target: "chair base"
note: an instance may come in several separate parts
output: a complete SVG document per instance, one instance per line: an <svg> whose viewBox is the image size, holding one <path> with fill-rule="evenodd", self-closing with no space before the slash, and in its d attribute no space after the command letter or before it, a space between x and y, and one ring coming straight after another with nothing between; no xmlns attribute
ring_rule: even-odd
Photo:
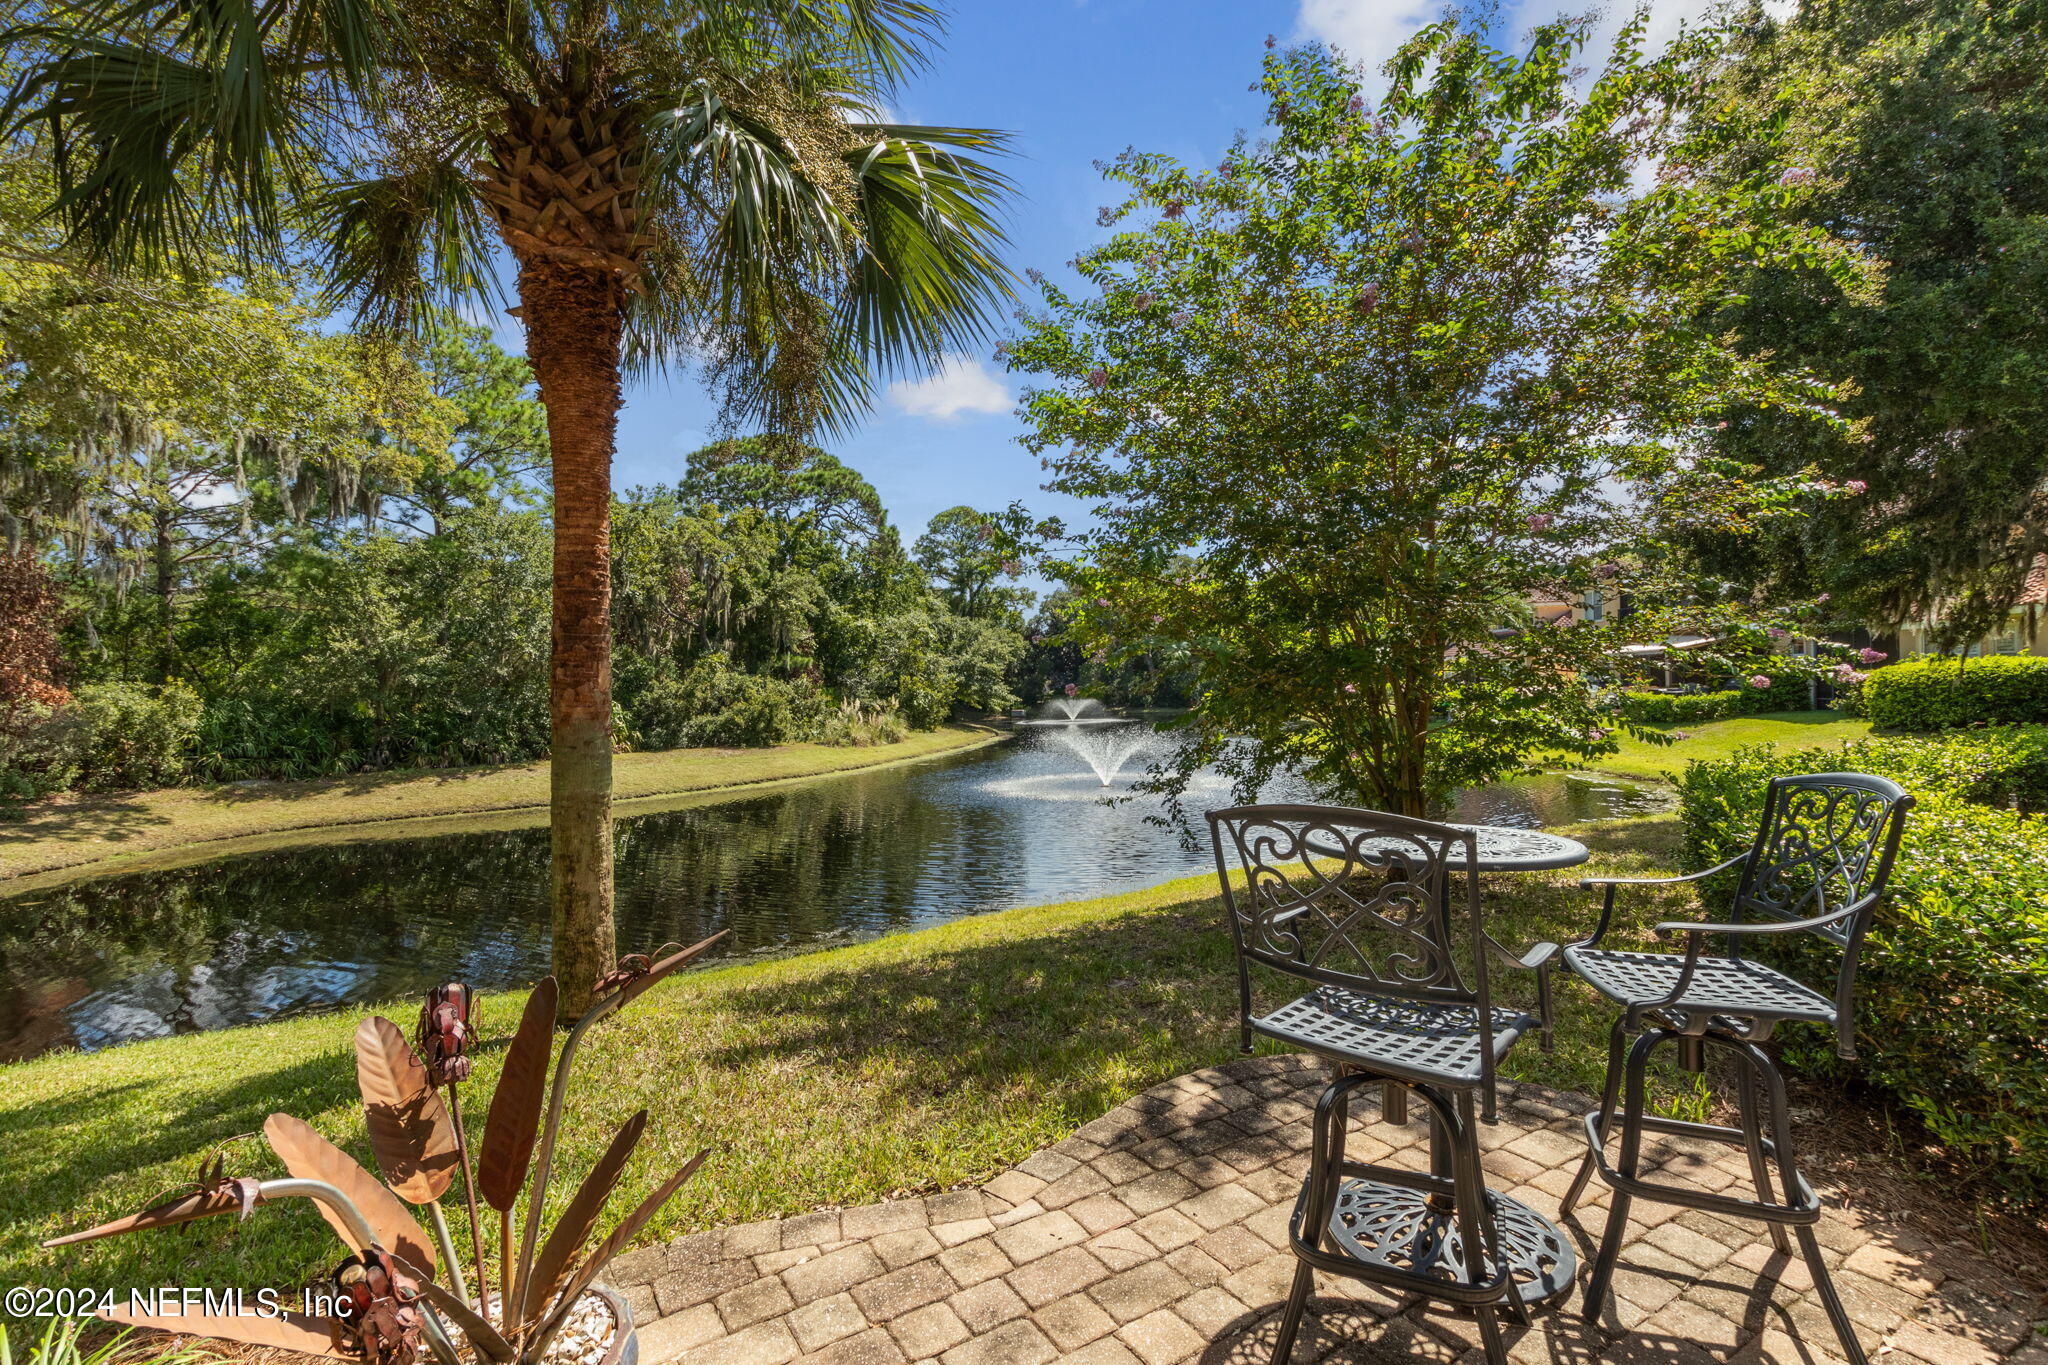
<svg viewBox="0 0 2048 1365"><path fill-rule="evenodd" d="M1355 1178L1340 1181L1333 1210L1324 1228L1323 1245L1387 1281L1394 1275L1412 1276L1438 1283L1437 1294L1458 1302L1474 1278L1453 1209L1437 1207L1436 1199L1421 1189L1381 1181ZM1554 1223L1514 1198L1488 1190L1486 1200L1498 1237L1501 1258L1523 1304L1534 1305L1556 1299L1573 1287L1577 1260L1570 1241ZM1491 1280L1492 1264L1482 1264L1485 1280ZM1316 1261L1331 1253L1319 1251Z"/></svg>
<svg viewBox="0 0 2048 1365"><path fill-rule="evenodd" d="M1560 1297L1572 1287L1577 1267L1572 1244L1555 1225L1522 1203L1486 1188L1480 1166L1472 1093L1360 1073L1344 1076L1325 1087L1317 1106L1310 1165L1290 1221L1290 1245L1299 1263L1276 1341L1274 1362L1288 1361L1318 1270L1470 1309L1476 1315L1489 1365L1507 1365L1497 1315L1504 1309L1519 1323L1528 1323L1528 1306ZM1430 1171L1425 1174L1344 1159L1349 1097L1363 1086L1383 1084L1412 1096L1426 1109L1430 1130Z"/></svg>
<svg viewBox="0 0 2048 1365"><path fill-rule="evenodd" d="M1588 1151L1560 1206L1559 1219L1568 1218L1594 1173L1614 1192L1585 1293L1584 1314L1595 1320L1604 1306L1633 1200L1638 1199L1765 1222L1777 1252L1789 1255L1794 1237L1849 1365L1866 1365L1867 1358L1831 1280L1814 1231L1822 1207L1818 1197L1797 1166L1792 1147L1786 1090L1772 1060L1748 1038L1710 1028L1698 1033L1651 1027L1623 1054L1628 1031L1626 1017L1614 1024L1608 1073L1600 1108L1586 1118ZM1738 1064L1740 1128L1668 1119L1646 1113L1646 1069L1655 1049L1668 1044L1679 1048L1683 1062L1710 1045L1730 1052ZM1757 1197L1743 1198L1643 1179L1639 1171L1643 1133L1658 1132L1727 1143L1745 1148ZM1605 1141L1618 1124L1620 1132L1619 1160L1609 1164ZM1783 1199L1778 1198L1770 1170L1774 1164Z"/></svg>

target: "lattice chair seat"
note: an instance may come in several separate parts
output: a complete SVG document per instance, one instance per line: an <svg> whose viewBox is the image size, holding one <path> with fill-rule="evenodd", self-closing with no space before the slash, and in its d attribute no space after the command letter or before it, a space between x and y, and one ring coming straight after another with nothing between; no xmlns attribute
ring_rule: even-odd
<svg viewBox="0 0 2048 1365"><path fill-rule="evenodd" d="M1482 1079L1481 1040L1475 1006L1422 1002L1324 987L1250 1022L1257 1033L1329 1058L1354 1063L1370 1071L1458 1085L1477 1085ZM1524 1033L1539 1027L1534 1016L1510 1009L1493 1009L1492 1062L1497 1063Z"/></svg>
<svg viewBox="0 0 2048 1365"><path fill-rule="evenodd" d="M1837 1015L1832 1001L1780 971L1748 959L1701 956L1683 995L1671 1005L1675 1009L1774 1020L1803 1020L1832 1023ZM1570 968L1607 998L1623 1005L1639 1005L1666 1000L1678 983L1684 962L1682 955L1584 948L1568 944L1563 953Z"/></svg>

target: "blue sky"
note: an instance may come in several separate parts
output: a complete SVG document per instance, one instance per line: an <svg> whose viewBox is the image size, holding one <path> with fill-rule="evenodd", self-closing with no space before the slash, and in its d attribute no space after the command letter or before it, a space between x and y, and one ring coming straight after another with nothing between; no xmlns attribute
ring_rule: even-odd
<svg viewBox="0 0 2048 1365"><path fill-rule="evenodd" d="M1009 219L1013 268L1037 267L1058 279L1074 254L1109 234L1094 222L1098 207L1117 198L1091 165L1131 146L1213 165L1239 128L1254 129L1263 121L1265 102L1246 88L1257 78L1264 39L1329 41L1376 67L1410 33L1442 12L1438 0L956 0L946 43L930 70L901 92L893 112L905 122L998 127L1015 139L1006 168L1019 186ZM856 434L826 444L873 482L908 541L920 533L931 514L961 503L992 510L1022 499L1036 514L1078 515L1076 503L1041 490L1037 459L1016 443L1015 381L990 360L993 340L924 383L892 385ZM620 425L615 486L674 481L687 453L707 441L716 413L690 375L631 385ZM1561 8L1555 0L1504 0L1499 26L1506 41ZM1705 0L1655 0L1655 28L1666 31L1706 8ZM515 323L501 319L501 340L511 348L524 346Z"/></svg>

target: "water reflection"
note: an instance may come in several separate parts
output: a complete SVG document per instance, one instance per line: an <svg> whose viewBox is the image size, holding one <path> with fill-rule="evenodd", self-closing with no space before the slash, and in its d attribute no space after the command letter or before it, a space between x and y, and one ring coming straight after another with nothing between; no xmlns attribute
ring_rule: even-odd
<svg viewBox="0 0 2048 1365"><path fill-rule="evenodd" d="M452 974L487 988L532 982L547 969L547 831L534 828L303 847L73 884L0 903L0 1061L66 1046L86 1048L416 994ZM1027 733L1011 744L909 767L848 775L749 798L634 816L618 824L616 911L622 952L731 929L727 951L745 953L926 925L981 911L1115 893L1205 868L1209 855L1184 849L1171 832L1146 823L1149 802L1104 807L1098 776L1043 734ZM1643 803L1633 789L1578 779L1546 778L1466 795L1456 818L1492 823L1554 823L1634 812ZM1226 786L1213 778L1191 794L1191 809L1227 802ZM1300 799L1299 791L1268 791L1268 798Z"/></svg>

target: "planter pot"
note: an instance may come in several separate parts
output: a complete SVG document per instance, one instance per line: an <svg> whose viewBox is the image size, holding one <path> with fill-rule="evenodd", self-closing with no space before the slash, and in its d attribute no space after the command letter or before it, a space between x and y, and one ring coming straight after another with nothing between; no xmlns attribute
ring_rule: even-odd
<svg viewBox="0 0 2048 1365"><path fill-rule="evenodd" d="M629 1308L622 1298L603 1286L593 1285L584 1291L578 1310L583 1311L591 1299L599 1300L611 1313L615 1326L608 1348L594 1358L580 1355L570 1350L566 1330L550 1343L543 1365L638 1365L639 1357L637 1334ZM430 1365L423 1359L420 1365Z"/></svg>
<svg viewBox="0 0 2048 1365"><path fill-rule="evenodd" d="M616 1326L611 1344L601 1359L600 1365L638 1365L639 1359L637 1336L630 1309L623 1299L608 1289L600 1286L592 1286L591 1292L606 1302L613 1312Z"/></svg>

